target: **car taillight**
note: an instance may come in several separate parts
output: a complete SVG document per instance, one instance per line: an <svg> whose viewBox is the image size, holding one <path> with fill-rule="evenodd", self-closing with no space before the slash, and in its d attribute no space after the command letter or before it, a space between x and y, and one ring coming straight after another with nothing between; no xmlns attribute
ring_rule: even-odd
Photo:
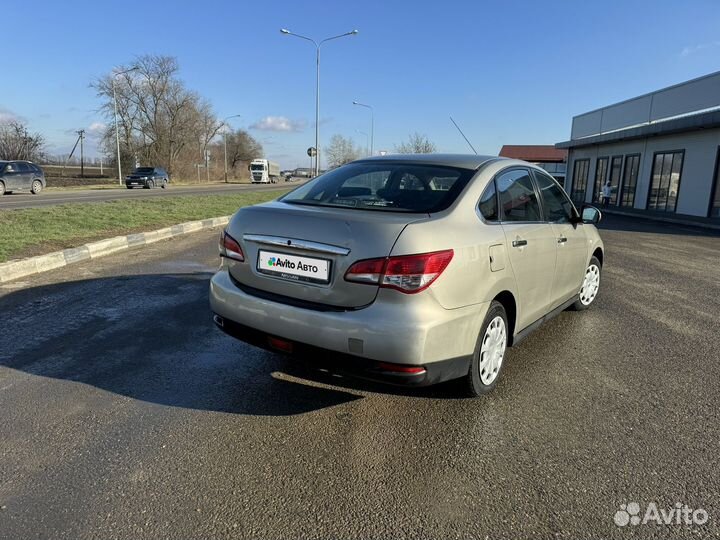
<svg viewBox="0 0 720 540"><path fill-rule="evenodd" d="M239 261L244 261L244 255L238 242L225 231L222 231L219 244L219 249L221 257L225 257Z"/></svg>
<svg viewBox="0 0 720 540"><path fill-rule="evenodd" d="M441 274L452 260L454 253L452 249L435 252L391 257L379 259L371 259L359 261L350 266L345 275L345 281L378 285L383 288L391 288L407 294L417 293L429 287Z"/></svg>

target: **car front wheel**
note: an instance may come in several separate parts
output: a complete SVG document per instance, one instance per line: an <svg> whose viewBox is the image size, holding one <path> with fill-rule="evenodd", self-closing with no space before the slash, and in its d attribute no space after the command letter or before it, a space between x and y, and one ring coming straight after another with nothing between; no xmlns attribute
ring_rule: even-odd
<svg viewBox="0 0 720 540"><path fill-rule="evenodd" d="M599 291L601 280L601 270L602 266L598 259L593 256L588 264L578 298L572 306L574 310L580 311L588 309L592 304L596 298Z"/></svg>
<svg viewBox="0 0 720 540"><path fill-rule="evenodd" d="M34 180L31 187L31 192L34 194L38 194L42 191L43 185L42 187L42 182L39 180Z"/></svg>
<svg viewBox="0 0 720 540"><path fill-rule="evenodd" d="M148 180L145 185L145 188L148 189L153 189L154 187L154 183L152 180Z"/></svg>
<svg viewBox="0 0 720 540"><path fill-rule="evenodd" d="M493 301L487 313L481 329L476 347L466 379L467 392L472 398L488 393L494 389L502 369L508 340L508 328L507 317L504 307L498 301Z"/></svg>

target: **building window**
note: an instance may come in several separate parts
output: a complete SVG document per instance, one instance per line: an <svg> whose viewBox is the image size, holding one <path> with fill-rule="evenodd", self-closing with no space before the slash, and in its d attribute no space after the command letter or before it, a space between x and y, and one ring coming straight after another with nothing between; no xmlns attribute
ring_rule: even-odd
<svg viewBox="0 0 720 540"><path fill-rule="evenodd" d="M718 151L715 170L714 189L714 195L712 199L710 208L709 217L714 218L720 218L720 147Z"/></svg>
<svg viewBox="0 0 720 540"><path fill-rule="evenodd" d="M625 156L625 166L621 191L621 195L619 205L625 207L633 207L637 185L637 181L639 170L640 155L638 154Z"/></svg>
<svg viewBox="0 0 720 540"><path fill-rule="evenodd" d="M651 210L669 212L675 212L682 168L684 151L655 153L651 181L651 185L648 198L647 209Z"/></svg>
<svg viewBox="0 0 720 540"><path fill-rule="evenodd" d="M613 156L611 163L609 178L611 189L611 196L608 204L614 205L618 204L619 192L619 188L621 173L623 156Z"/></svg>
<svg viewBox="0 0 720 540"><path fill-rule="evenodd" d="M607 176L609 157L602 157L597 159L596 168L592 202L598 203L602 201L602 188Z"/></svg>
<svg viewBox="0 0 720 540"><path fill-rule="evenodd" d="M571 199L577 204L581 205L584 203L587 186L589 166L589 159L581 159L574 162L573 174L571 184Z"/></svg>

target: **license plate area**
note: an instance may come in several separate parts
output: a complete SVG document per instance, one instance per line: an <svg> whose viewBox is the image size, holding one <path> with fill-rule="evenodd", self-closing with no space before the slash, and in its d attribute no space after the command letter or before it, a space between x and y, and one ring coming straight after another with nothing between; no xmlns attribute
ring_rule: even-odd
<svg viewBox="0 0 720 540"><path fill-rule="evenodd" d="M256 269L260 273L277 277L291 281L322 284L328 284L330 280L331 261L327 259L317 258L263 250L259 250Z"/></svg>

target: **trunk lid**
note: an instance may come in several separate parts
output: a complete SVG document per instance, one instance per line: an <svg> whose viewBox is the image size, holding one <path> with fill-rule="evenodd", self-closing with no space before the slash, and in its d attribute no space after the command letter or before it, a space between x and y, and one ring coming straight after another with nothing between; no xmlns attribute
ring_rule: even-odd
<svg viewBox="0 0 720 540"><path fill-rule="evenodd" d="M274 295L278 295L302 302L345 308L358 308L372 303L377 295L378 286L346 282L343 277L348 268L358 260L388 256L398 237L407 224L428 218L427 214L412 214L299 205L275 202L239 209L225 229L240 244L245 256L245 262L230 264L230 274L240 285ZM323 273L327 268L327 282L323 282ZM308 267L311 272L301 272Z"/></svg>

